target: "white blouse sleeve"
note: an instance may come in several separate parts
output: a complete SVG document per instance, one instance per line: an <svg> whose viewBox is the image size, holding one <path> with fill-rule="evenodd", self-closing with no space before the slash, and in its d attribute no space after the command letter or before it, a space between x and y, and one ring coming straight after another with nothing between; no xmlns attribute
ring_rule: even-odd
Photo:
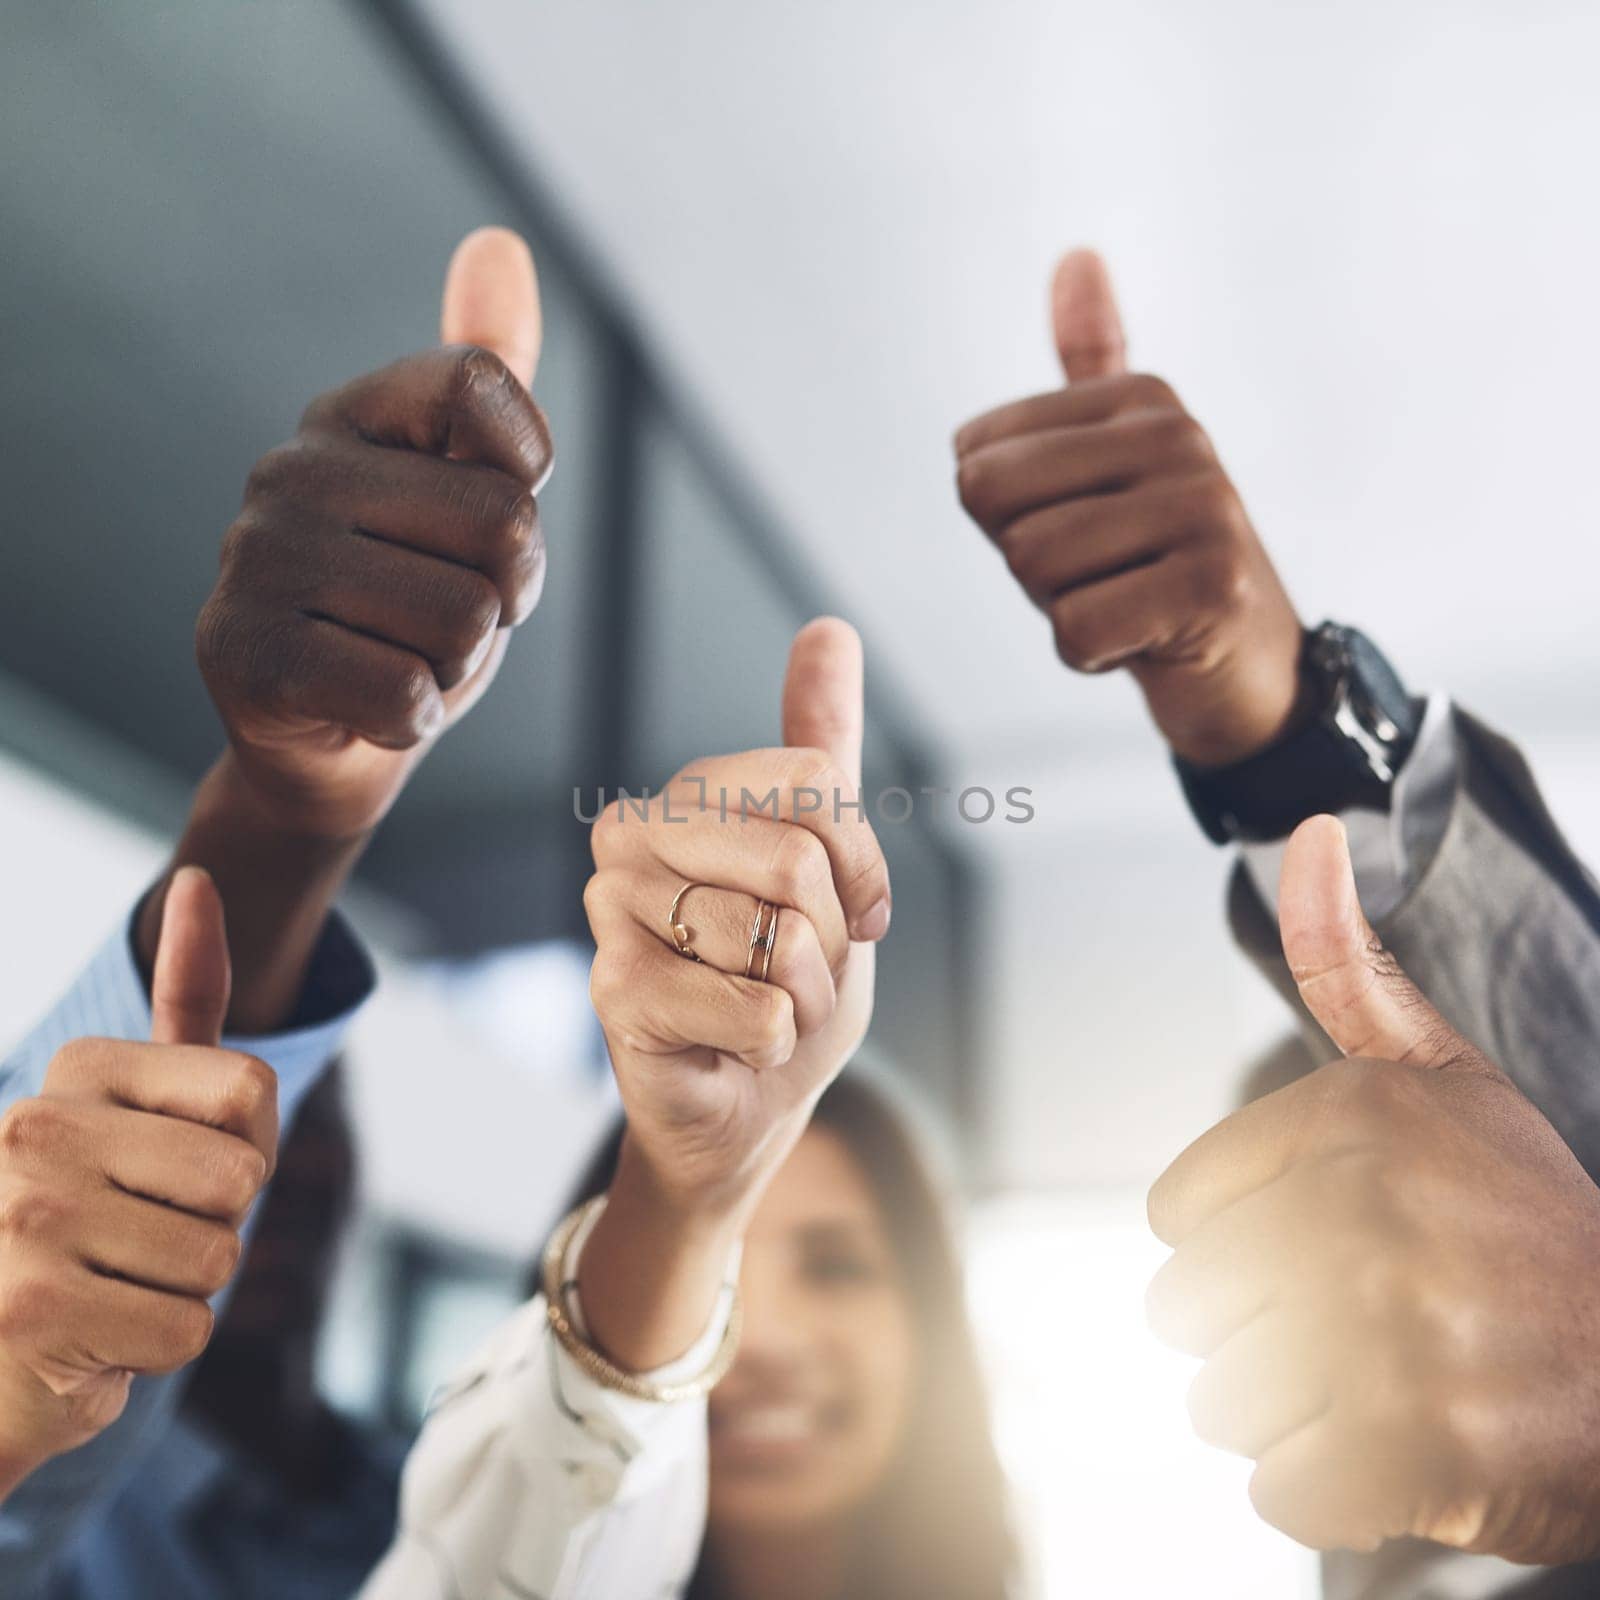
<svg viewBox="0 0 1600 1600"><path fill-rule="evenodd" d="M698 1558L706 1518L706 1400L659 1403L632 1398L597 1384L575 1364L549 1330L542 1295L520 1308L436 1400L405 1468L396 1541L362 1590L360 1600L666 1600L684 1594ZM726 1290L703 1337L684 1357L650 1376L663 1383L692 1376L707 1367L726 1330L733 1295ZM564 1274L570 1278L576 1255L570 1251Z"/></svg>

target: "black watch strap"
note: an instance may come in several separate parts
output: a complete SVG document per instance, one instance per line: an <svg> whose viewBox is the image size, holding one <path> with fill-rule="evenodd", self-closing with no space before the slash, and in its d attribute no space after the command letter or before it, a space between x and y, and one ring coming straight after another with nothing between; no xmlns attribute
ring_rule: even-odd
<svg viewBox="0 0 1600 1600"><path fill-rule="evenodd" d="M1285 837L1308 816L1360 807L1388 810L1394 779L1414 744L1424 704L1409 695L1392 667L1372 643L1357 631L1328 622L1307 635L1304 668L1319 696L1318 710L1310 722L1253 757L1225 768L1200 768L1176 759L1175 767L1189 806L1206 834L1216 843L1273 841Z"/></svg>

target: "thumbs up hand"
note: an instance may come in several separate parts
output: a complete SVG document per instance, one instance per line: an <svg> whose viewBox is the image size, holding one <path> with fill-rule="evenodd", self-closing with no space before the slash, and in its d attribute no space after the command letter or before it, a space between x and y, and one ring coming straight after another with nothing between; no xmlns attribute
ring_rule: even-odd
<svg viewBox="0 0 1600 1600"><path fill-rule="evenodd" d="M1060 262L1051 292L1054 333L1067 387L1000 407L968 423L956 436L959 496L972 519L995 541L1017 581L1052 622L1058 653L1075 670L1098 674L1126 666L1141 686L1156 724L1176 755L1198 765L1223 766L1256 754L1290 729L1299 710L1302 629L1291 603L1204 431L1162 379L1126 371L1124 334L1106 267L1095 253L1077 249Z"/></svg>
<svg viewBox="0 0 1600 1600"><path fill-rule="evenodd" d="M542 326L533 264L523 241L504 230L484 229L466 238L451 261L443 294L442 347L400 361L320 398L306 411L295 439L264 456L251 474L241 514L227 533L218 583L198 622L197 647L202 671L227 728L233 760L262 820L308 835L341 839L364 833L381 818L425 750L478 699L496 672L509 632L535 608L546 564L535 498L553 462L549 430L530 393Z"/></svg>
<svg viewBox="0 0 1600 1600"><path fill-rule="evenodd" d="M201 1354L214 1321L207 1300L227 1283L239 1259L243 1218L272 1169L277 1147L276 1079L258 1059L217 1048L228 1003L229 973L221 904L207 875L191 866L176 874L168 891L152 989L152 1040L147 1044L101 1039L78 1039L56 1053L37 1097L17 1102L0 1119L0 1497L48 1457L83 1444L120 1416L134 1374L171 1372Z"/></svg>
<svg viewBox="0 0 1600 1600"><path fill-rule="evenodd" d="M584 898L597 949L590 990L606 1036L628 1123L613 1199L583 1255L583 1305L592 1328L617 1358L642 1369L680 1355L698 1333L727 1258L725 1248L800 1135L817 1099L864 1038L873 1004L873 947L889 924L889 878L881 850L860 803L863 673L860 639L845 623L820 618L799 631L792 648L782 699L782 746L693 763L675 776L642 817L624 801L613 802L596 822L591 839L596 868ZM674 1293L643 1307L643 1278L681 1253L685 1235L702 1241L700 1293Z"/></svg>
<svg viewBox="0 0 1600 1600"><path fill-rule="evenodd" d="M671 1187L698 1194L746 1189L757 1166L769 1167L774 1124L808 1107L864 1037L872 1004L872 943L887 930L889 881L880 847L858 801L862 731L861 643L847 624L823 618L801 630L793 646L783 693L783 747L693 763L674 777L643 819L624 802L613 802L596 822L591 843L597 868L584 897L597 948L591 987L616 1068L633 1138ZM753 938L758 903L777 908L771 959Z"/></svg>
<svg viewBox="0 0 1600 1600"><path fill-rule="evenodd" d="M1600 1193L1547 1122L1492 1063L1451 1029L1387 954L1360 912L1341 825L1326 816L1305 822L1288 845L1279 900L1285 953L1309 1011L1349 1057L1238 1112L1190 1146L1155 1184L1148 1203L1153 1229L1175 1252L1149 1288L1148 1311L1159 1336L1206 1361L1189 1394L1190 1416L1203 1439L1256 1460L1250 1496L1264 1519L1311 1547L1367 1550L1406 1534L1515 1561L1556 1565L1600 1554Z"/></svg>

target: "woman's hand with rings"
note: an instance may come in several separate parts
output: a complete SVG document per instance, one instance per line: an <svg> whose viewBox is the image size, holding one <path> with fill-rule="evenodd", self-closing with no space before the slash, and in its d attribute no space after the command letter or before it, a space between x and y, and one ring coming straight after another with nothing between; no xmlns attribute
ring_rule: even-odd
<svg viewBox="0 0 1600 1600"><path fill-rule="evenodd" d="M645 1160L658 1187L675 1196L737 1201L753 1193L798 1136L816 1098L864 1037L873 1004L873 945L889 926L888 868L859 797L863 675L860 641L846 623L819 618L796 636L783 689L782 746L693 763L641 815L637 803L615 802L596 822L591 840L597 869L584 897L597 948L591 987L628 1115L630 1158Z"/></svg>

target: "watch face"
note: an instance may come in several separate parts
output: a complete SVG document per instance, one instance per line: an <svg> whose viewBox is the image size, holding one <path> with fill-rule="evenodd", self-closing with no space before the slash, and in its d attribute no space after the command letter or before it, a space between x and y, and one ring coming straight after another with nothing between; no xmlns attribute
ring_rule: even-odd
<svg viewBox="0 0 1600 1600"><path fill-rule="evenodd" d="M1319 643L1327 640L1326 658L1338 658L1341 669L1332 686L1325 719L1342 743L1355 765L1387 790L1409 751L1417 723L1417 711L1389 662L1371 641L1357 630L1329 625L1319 631Z"/></svg>
<svg viewBox="0 0 1600 1600"><path fill-rule="evenodd" d="M1388 743L1404 740L1407 746L1415 734L1418 721L1417 709L1391 663L1371 641L1357 630L1350 629L1345 632L1351 670L1352 698L1359 697L1367 714L1363 718L1369 728Z"/></svg>
<svg viewBox="0 0 1600 1600"><path fill-rule="evenodd" d="M1283 839L1308 816L1360 807L1386 811L1391 803L1393 781L1414 740L1421 712L1380 650L1357 631L1328 621L1308 635L1304 662L1322 691L1321 714L1274 745L1230 769L1199 770L1175 763L1192 811L1214 841Z"/></svg>
<svg viewBox="0 0 1600 1600"><path fill-rule="evenodd" d="M1350 642L1354 631L1327 621L1315 631L1309 653L1311 663L1326 681L1335 682L1350 670L1351 662Z"/></svg>

